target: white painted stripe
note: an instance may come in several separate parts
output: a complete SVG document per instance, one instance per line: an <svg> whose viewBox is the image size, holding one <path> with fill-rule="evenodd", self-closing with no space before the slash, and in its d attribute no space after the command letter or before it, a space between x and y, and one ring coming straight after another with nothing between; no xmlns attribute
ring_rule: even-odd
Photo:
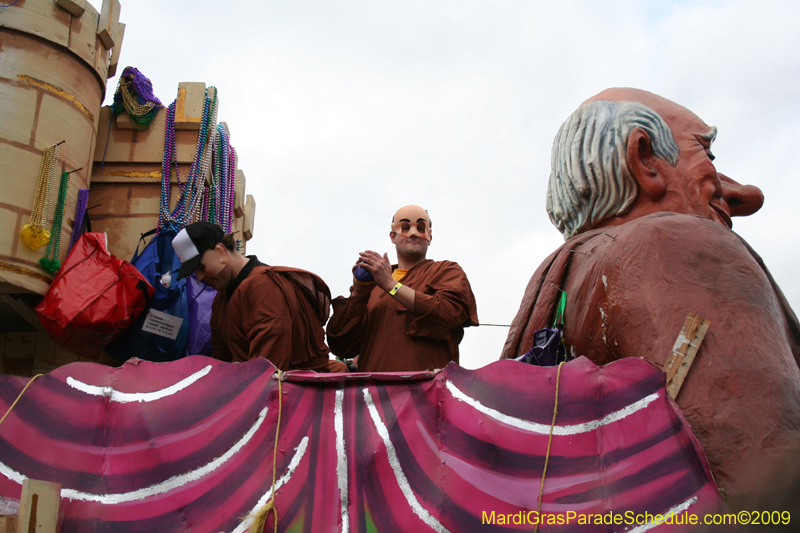
<svg viewBox="0 0 800 533"><path fill-rule="evenodd" d="M299 465L306 452L309 440L309 436L305 436L299 445L296 449L297 450L288 467L287 472L276 481L275 488L276 491L289 481L294 472ZM272 487L268 492L262 496L246 518L234 529L232 533L244 533L252 524L254 516L272 497Z"/></svg>
<svg viewBox="0 0 800 533"><path fill-rule="evenodd" d="M342 533L349 533L349 513L348 508L349 504L348 487L348 469L343 424L343 401L344 389L338 388L335 394L335 401L334 424L336 436L337 463L336 467L341 506Z"/></svg>
<svg viewBox="0 0 800 533"><path fill-rule="evenodd" d="M127 393L118 391L109 386L103 387L86 384L71 377L67 377L66 381L68 385L87 394L98 396L110 397L110 401L121 403L140 402L149 402L161 399L174 394L191 385L211 372L212 366L208 365L199 371L191 375L175 384L160 390L146 393Z"/></svg>
<svg viewBox="0 0 800 533"><path fill-rule="evenodd" d="M662 515L666 517L670 515L679 515L693 505L698 501L698 497L696 496L673 507L664 513ZM626 532L627 533L642 533L661 525L665 525L671 528L675 525L663 524L658 524L654 522L648 522L648 523L638 526Z"/></svg>
<svg viewBox="0 0 800 533"><path fill-rule="evenodd" d="M18 472L17 472L6 465L0 462L0 471L6 478L19 484L22 484L27 477Z"/></svg>
<svg viewBox="0 0 800 533"><path fill-rule="evenodd" d="M171 491L191 482L198 480L216 470L235 455L251 440L262 424L269 409L265 407L260 413L256 421L242 438L238 441L224 454L205 465L190 472L172 477L160 483L126 493L108 494L94 494L82 492L72 489L61 489L61 496L70 500L91 501L110 505L145 499L149 497Z"/></svg>
<svg viewBox="0 0 800 533"><path fill-rule="evenodd" d="M374 404L373 399L368 389L364 387L363 391L364 399L374 424L379 435L382 439L386 448L389 462L391 467L394 472L397 482L409 505L417 516L430 527L438 533L450 533L447 529L420 504L413 492L408 481L403 472L401 467L394 447L390 439L388 430L384 424Z"/></svg>
<svg viewBox="0 0 800 533"><path fill-rule="evenodd" d="M659 393L657 392L627 406L606 416L601 419L573 425L557 425L553 427L553 435L573 435L592 431L602 426L621 420L638 411L645 408L659 397ZM453 397L468 404L477 410L503 423L523 430L541 434L549 434L551 425L537 423L511 416L488 407L467 395L455 386L451 381L447 381L446 385Z"/></svg>

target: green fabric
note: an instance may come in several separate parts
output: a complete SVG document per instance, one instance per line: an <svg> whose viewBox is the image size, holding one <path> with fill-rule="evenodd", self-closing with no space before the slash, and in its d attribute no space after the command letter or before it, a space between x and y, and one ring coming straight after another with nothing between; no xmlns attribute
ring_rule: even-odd
<svg viewBox="0 0 800 533"><path fill-rule="evenodd" d="M565 291L561 291L561 297L557 308L553 326L555 326L559 324L563 324L564 320L564 316L567 298L567 295Z"/></svg>

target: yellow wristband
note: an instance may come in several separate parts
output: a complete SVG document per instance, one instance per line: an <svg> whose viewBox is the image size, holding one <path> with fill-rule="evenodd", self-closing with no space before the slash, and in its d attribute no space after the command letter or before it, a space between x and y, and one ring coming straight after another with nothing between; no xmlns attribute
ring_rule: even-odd
<svg viewBox="0 0 800 533"><path fill-rule="evenodd" d="M402 284L398 282L389 292L390 295L393 296L396 294L399 289L403 286Z"/></svg>

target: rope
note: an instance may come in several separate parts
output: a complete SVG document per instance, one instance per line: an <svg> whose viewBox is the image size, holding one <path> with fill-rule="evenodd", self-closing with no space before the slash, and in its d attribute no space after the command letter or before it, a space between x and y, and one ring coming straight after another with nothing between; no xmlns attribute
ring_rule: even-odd
<svg viewBox="0 0 800 533"><path fill-rule="evenodd" d="M32 377L19 394L15 401L12 404L7 411L0 420L0 425L4 421L13 408L17 403L20 399L24 393L31 384L35 380L44 374L38 374Z"/></svg>
<svg viewBox="0 0 800 533"><path fill-rule="evenodd" d="M281 386L282 378L281 370L277 370L278 376L278 414L276 432L274 444L272 484L271 498L254 516L253 523L249 529L249 533L263 533L269 513L274 512L274 533L278 532L278 512L275 503L275 491L277 463L278 440L280 427L282 408L282 390Z"/></svg>
<svg viewBox="0 0 800 533"><path fill-rule="evenodd" d="M561 368L564 362L561 362L558 366L555 393L555 402L552 421L551 423L548 441L546 456L539 493L537 511L537 516L541 516L541 508L545 478L550 455L553 432L557 416L560 376ZM537 521L534 533L537 533L539 525Z"/></svg>
<svg viewBox="0 0 800 533"><path fill-rule="evenodd" d="M10 7L17 3L19 1L17 0L16 0L10 4L0 4L0 7Z"/></svg>

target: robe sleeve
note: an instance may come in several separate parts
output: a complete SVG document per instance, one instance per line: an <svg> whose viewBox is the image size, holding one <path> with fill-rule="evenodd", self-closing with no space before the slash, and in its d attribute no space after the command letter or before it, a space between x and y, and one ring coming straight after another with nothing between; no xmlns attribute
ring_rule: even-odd
<svg viewBox="0 0 800 533"><path fill-rule="evenodd" d="M212 352L212 357L221 361L232 362L232 354L228 346L224 341L219 329L222 322L219 317L223 313L221 304L215 299L212 305L212 313L210 321Z"/></svg>
<svg viewBox="0 0 800 533"><path fill-rule="evenodd" d="M450 338L452 332L458 328L478 325L477 311L475 298L466 275L458 264L453 262L442 262L441 268L429 278L421 289L416 289L415 304L415 313L406 313L406 332L410 335L438 340Z"/></svg>
<svg viewBox="0 0 800 533"><path fill-rule="evenodd" d="M351 358L360 354L363 335L364 322L367 312L367 307L370 292L367 296L345 298L341 295L332 301L333 314L326 329L328 344L331 351L336 355L343 358Z"/></svg>

